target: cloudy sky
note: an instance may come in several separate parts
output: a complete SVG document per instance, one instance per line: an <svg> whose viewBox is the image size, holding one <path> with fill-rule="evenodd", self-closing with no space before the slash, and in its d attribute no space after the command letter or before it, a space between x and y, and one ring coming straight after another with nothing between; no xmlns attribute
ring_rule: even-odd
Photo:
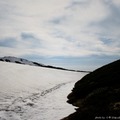
<svg viewBox="0 0 120 120"><path fill-rule="evenodd" d="M0 57L7 56L13 56L20 57L39 62L46 64L54 65L59 66L76 69L92 70L107 63L111 62L120 58L120 0L0 0Z"/></svg>

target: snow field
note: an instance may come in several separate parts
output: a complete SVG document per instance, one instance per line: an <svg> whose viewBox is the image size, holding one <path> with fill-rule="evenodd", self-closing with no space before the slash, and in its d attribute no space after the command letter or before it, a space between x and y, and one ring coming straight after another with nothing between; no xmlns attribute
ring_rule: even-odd
<svg viewBox="0 0 120 120"><path fill-rule="evenodd" d="M32 66L26 65L21 65L13 63L0 62L0 120L55 120L60 119L74 111L74 107L73 107L66 103L67 98L66 98L68 94L69 94L73 87L75 82L85 75L87 73L72 72L46 68Z"/></svg>

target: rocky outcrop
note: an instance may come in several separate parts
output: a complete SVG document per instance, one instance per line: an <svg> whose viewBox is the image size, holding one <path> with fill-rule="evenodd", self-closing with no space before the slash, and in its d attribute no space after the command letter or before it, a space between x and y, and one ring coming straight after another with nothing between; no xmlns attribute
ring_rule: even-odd
<svg viewBox="0 0 120 120"><path fill-rule="evenodd" d="M85 120L104 119L120 119L120 60L118 60L114 62L104 66L88 74L75 84L75 85L72 91L68 96L68 100L67 102L77 107L76 112L61 120Z"/></svg>

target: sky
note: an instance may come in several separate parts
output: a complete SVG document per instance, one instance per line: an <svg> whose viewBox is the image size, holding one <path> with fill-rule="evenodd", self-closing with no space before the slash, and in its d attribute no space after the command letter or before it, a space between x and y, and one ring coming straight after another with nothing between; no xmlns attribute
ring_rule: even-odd
<svg viewBox="0 0 120 120"><path fill-rule="evenodd" d="M0 0L0 57L7 56L12 56L19 57L38 62L45 64L53 65L68 68L83 70L93 70L106 64L116 60L120 58L120 0Z"/></svg>

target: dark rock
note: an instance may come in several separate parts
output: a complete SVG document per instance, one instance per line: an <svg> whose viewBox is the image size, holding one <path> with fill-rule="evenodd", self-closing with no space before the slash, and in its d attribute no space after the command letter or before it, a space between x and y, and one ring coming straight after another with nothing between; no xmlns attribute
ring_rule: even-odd
<svg viewBox="0 0 120 120"><path fill-rule="evenodd" d="M6 62L10 62L10 60L6 59L5 60Z"/></svg>
<svg viewBox="0 0 120 120"><path fill-rule="evenodd" d="M15 61L15 63L22 64L21 62L17 61Z"/></svg>
<svg viewBox="0 0 120 120"><path fill-rule="evenodd" d="M42 64L35 62L32 63L38 66L44 66Z"/></svg>
<svg viewBox="0 0 120 120"><path fill-rule="evenodd" d="M84 77L79 81L76 83L72 91L68 96L68 100L67 102L77 107L76 112L63 119L64 120L85 120L104 119L108 119L108 117L115 117L119 117L120 115L120 60L114 62L104 66L92 72Z"/></svg>
<svg viewBox="0 0 120 120"><path fill-rule="evenodd" d="M5 61L2 59L0 59L0 61Z"/></svg>

